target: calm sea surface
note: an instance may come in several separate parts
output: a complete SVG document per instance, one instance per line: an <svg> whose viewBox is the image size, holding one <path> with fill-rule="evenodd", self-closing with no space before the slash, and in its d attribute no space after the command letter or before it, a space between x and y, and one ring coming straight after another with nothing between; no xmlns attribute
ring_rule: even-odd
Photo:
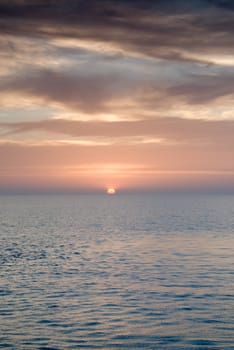
<svg viewBox="0 0 234 350"><path fill-rule="evenodd" d="M0 280L0 347L4 349L169 349L195 349L230 350L234 348L234 196L178 195L128 195L109 196L105 195L75 196L0 196L0 261L1 265Z"/></svg>

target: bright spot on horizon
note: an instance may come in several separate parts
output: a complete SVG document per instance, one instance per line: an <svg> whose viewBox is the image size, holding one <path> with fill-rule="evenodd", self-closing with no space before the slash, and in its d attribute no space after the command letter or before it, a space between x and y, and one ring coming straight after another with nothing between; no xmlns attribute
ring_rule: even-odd
<svg viewBox="0 0 234 350"><path fill-rule="evenodd" d="M116 194L116 190L113 188L108 188L107 190L107 194L112 195Z"/></svg>

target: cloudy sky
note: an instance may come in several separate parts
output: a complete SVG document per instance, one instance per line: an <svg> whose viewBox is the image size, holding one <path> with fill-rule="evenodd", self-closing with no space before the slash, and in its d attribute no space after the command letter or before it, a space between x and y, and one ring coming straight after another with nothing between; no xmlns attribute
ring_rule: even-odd
<svg viewBox="0 0 234 350"><path fill-rule="evenodd" d="M234 192L234 2L226 0L117 0L0 0L0 192L35 191L103 191L111 185L121 191L217 191Z"/></svg>

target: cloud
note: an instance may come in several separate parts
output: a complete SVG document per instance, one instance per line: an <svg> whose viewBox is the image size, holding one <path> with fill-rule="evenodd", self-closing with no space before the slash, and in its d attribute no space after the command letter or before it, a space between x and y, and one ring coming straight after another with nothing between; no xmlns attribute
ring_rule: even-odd
<svg viewBox="0 0 234 350"><path fill-rule="evenodd" d="M0 81L1 105L6 106L8 100L10 105L40 105L61 110L61 118L58 111L58 118L63 119L63 115L73 113L77 112L77 118L80 118L83 112L83 119L107 119L111 120L124 119L132 119L153 118L167 115L186 118L217 119L221 118L234 119L232 97L234 93L234 74L230 72L212 72L200 75L190 74L184 79L173 78L173 70L171 70L171 80L169 84L165 75L164 79L162 71L167 71L167 67L160 66L156 68L150 66L148 70L141 62L135 66L128 64L107 65L105 70L102 64L89 68L85 65L75 72L69 71L45 69L22 71L11 77L6 77ZM157 71L161 68L161 73Z"/></svg>
<svg viewBox="0 0 234 350"><path fill-rule="evenodd" d="M222 8L230 10L234 10L234 5L232 0L205 0L205 2L211 5Z"/></svg>
<svg viewBox="0 0 234 350"><path fill-rule="evenodd" d="M192 81L179 85L171 87L167 89L168 94L174 96L180 96L187 100L188 103L193 104L203 104L208 103L222 97L227 96L232 96L234 93L234 76L231 72L231 74L227 75L226 74L209 76L209 75L196 76L192 77Z"/></svg>
<svg viewBox="0 0 234 350"><path fill-rule="evenodd" d="M233 93L233 78L234 52L233 45L234 15L231 2L201 0L197 1L114 1L55 0L43 1L14 1L0 1L0 24L1 32L0 75L1 104L5 106L20 105L42 105L61 109L61 115L70 110L85 113L89 119L102 118L100 114L110 114L110 119L140 119L143 115L147 118L165 115L193 118L205 118L209 119L226 118L233 119L230 110L230 103Z"/></svg>
<svg viewBox="0 0 234 350"><path fill-rule="evenodd" d="M159 1L152 3L152 1L88 1L61 0L51 1L14 1L10 3L5 1L1 2L1 15L0 26L2 35L9 33L16 36L27 36L46 39L59 38L75 38L85 41L105 42L120 48L129 53L172 60L202 62L212 62L212 55L214 50L222 55L233 53L232 44L232 39L234 27L234 21L233 6L230 1Z"/></svg>
<svg viewBox="0 0 234 350"><path fill-rule="evenodd" d="M104 164L108 165L112 164L122 164L131 167L137 164L143 167L153 168L159 171L207 171L214 171L218 172L227 171L234 171L234 165L232 161L233 153L233 145L228 144L224 141L220 148L220 143L215 146L210 144L187 143L170 144L166 145L162 143L140 144L125 144L93 145L87 146L76 144L65 144L59 143L55 146L44 144L27 145L20 142L6 142L0 144L1 169L7 170L11 173L16 175L24 172L25 166L31 169L46 168L55 169L55 173L58 168L66 168L90 165L94 164L98 167L102 168Z"/></svg>
<svg viewBox="0 0 234 350"><path fill-rule="evenodd" d="M114 74L109 75L94 73L90 76L90 74L81 73L78 75L73 75L69 73L58 72L49 70L40 70L35 72L23 74L20 76L9 79L1 83L0 90L6 94L6 92L12 93L14 91L19 93L19 95L24 95L33 96L37 99L41 99L48 102L52 101L62 105L66 105L72 108L79 109L88 112L92 112L98 109L104 109L104 105L106 100L111 98L115 94L124 94L124 89L120 82L120 78Z"/></svg>
<svg viewBox="0 0 234 350"><path fill-rule="evenodd" d="M149 141L153 137L163 140L165 144L172 142L184 145L189 143L199 149L210 147L228 148L229 152L234 152L234 143L233 139L234 129L234 121L216 121L194 120L189 120L177 118L160 118L156 119L133 121L117 121L113 122L97 121L89 121L89 122L70 120L57 119L51 120L44 120L31 122L9 123L0 123L0 127L4 128L8 134L21 134L33 132L48 132L52 134L56 134L65 135L77 138L81 137L120 138L143 136L148 137Z"/></svg>

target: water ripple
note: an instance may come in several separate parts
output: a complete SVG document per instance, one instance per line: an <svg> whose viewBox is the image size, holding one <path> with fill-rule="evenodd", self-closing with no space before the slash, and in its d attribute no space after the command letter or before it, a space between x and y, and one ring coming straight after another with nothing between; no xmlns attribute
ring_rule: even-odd
<svg viewBox="0 0 234 350"><path fill-rule="evenodd" d="M233 296L234 208L234 199L230 197L183 197L179 198L142 196L109 198L103 197L39 197L11 197L0 203L0 257L1 269L0 306L1 322L0 349L57 349L108 349L217 350L232 350L234 342Z"/></svg>

